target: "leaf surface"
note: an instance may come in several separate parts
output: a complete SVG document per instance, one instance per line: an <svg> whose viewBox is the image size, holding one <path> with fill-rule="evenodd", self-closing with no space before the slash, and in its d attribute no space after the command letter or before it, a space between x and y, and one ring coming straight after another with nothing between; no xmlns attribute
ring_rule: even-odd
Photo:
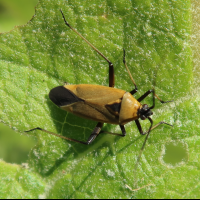
<svg viewBox="0 0 200 200"><path fill-rule="evenodd" d="M96 84L108 86L108 63L87 45L84 41L65 25L59 9L62 9L67 21L105 55L114 65L116 82L115 87L131 92L134 87L123 64L123 47L126 51L126 61L139 90L135 97L136 99L154 86L157 94L164 100L174 100L174 102L162 105L157 99L153 117L154 124L163 121L173 124L173 128L165 125L161 125L151 133L135 173L134 168L145 137L140 136L134 121L126 125L127 136L123 138L111 135L101 134L91 145L86 146L67 141L39 131L28 133L37 137L37 145L30 151L28 172L18 166L22 172L22 185L26 185L24 172L36 174L33 182L36 181L37 195L42 194L49 198L192 198L198 198L199 169L199 136L199 94L194 92L193 80L197 79L192 64L192 52L189 44L192 24L191 19L190 1L158 1L103 1L53 1L41 0L36 9L35 17L25 26L16 28L9 33L0 35L0 84L1 88L0 105L0 118L2 122L19 132L38 127L76 139L86 141L97 122L83 119L61 110L49 100L48 94L51 89L67 82L71 84ZM120 132L119 127L113 125L105 124L103 129L112 132ZM152 97L148 97L142 103L152 104ZM143 121L142 125L145 130L149 128L148 122ZM16 196L10 194L1 193L6 198ZM7 182L8 186L13 187L14 182ZM32 198L30 189L26 198ZM4 162L5 168L9 168L9 164ZM6 170L2 177L6 176ZM19 198L24 196L20 193Z"/></svg>

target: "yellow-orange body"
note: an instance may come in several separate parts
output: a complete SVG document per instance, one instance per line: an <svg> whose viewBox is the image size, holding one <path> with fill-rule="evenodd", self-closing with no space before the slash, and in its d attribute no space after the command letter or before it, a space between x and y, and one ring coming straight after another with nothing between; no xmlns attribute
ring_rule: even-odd
<svg viewBox="0 0 200 200"><path fill-rule="evenodd" d="M135 120L139 118L138 111L142 106L130 93L123 90L105 86L85 84L78 85L64 85L63 87L70 91L77 97L84 101L75 102L67 105L60 106L61 108L78 116L96 121L108 123L113 124L118 124L123 125L131 121ZM114 109L115 106L118 109Z"/></svg>
<svg viewBox="0 0 200 200"><path fill-rule="evenodd" d="M72 27L69 24L66 20L61 10L60 10L63 18L66 25L77 34L89 45L103 58L108 62L109 66L109 87L104 86L87 84L73 85L69 85L59 86L52 89L49 93L49 97L52 102L61 108L78 116L88 119L93 120L98 122L91 134L86 142L58 135L58 134L45 130L39 127L32 129L26 132L32 131L37 129L48 133L65 139L71 141L87 145L91 143L100 133L105 132L113 135L124 136L126 135L126 131L124 125L125 124L131 121L135 121L135 122L141 135L147 134L145 141L142 148L143 149L148 137L150 131L157 127L159 125L163 123L172 126L162 121L156 125L152 127L154 121L149 117L154 113L150 110L153 109L155 105L155 96L159 99L161 103L165 103L155 94L154 90L149 90L136 100L132 95L137 92L137 87L135 82L126 64L125 57L125 49L124 52L123 62L135 87L136 88L129 92L123 90L114 88L114 68L112 63L95 47L86 39ZM109 132L101 130L103 123L117 124L121 127L122 134L114 133ZM150 121L151 125L148 131L144 132L139 122L139 118L143 120L147 119ZM146 104L139 103L145 98L153 91L153 105L150 107Z"/></svg>

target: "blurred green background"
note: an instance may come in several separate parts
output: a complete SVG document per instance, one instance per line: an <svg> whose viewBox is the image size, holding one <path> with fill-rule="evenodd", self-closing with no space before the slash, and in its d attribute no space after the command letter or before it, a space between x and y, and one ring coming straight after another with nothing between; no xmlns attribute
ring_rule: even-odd
<svg viewBox="0 0 200 200"><path fill-rule="evenodd" d="M38 1L39 0L0 0L0 33L9 31L12 29L16 26L23 25L25 24L31 19L35 12L35 6L37 5Z"/></svg>
<svg viewBox="0 0 200 200"><path fill-rule="evenodd" d="M19 164L24 163L27 161L29 152L32 147L36 144L36 138L30 136L24 135L22 135L14 131L2 123L0 123L0 159L2 159L7 162ZM32 18L35 13L35 6L37 5L38 1L39 0L0 0L0 33L7 32L11 30L16 26L24 25Z"/></svg>

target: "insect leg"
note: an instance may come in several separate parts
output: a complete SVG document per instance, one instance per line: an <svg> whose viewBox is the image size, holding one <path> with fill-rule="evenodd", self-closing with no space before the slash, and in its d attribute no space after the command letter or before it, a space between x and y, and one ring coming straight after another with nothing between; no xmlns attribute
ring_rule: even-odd
<svg viewBox="0 0 200 200"><path fill-rule="evenodd" d="M122 136L125 136L126 135L126 131L124 125L120 125L121 130L122 132Z"/></svg>
<svg viewBox="0 0 200 200"><path fill-rule="evenodd" d="M114 79L114 68L112 62L109 61L100 51L85 38L75 29L67 22L63 13L61 9L60 10L60 11L64 20L65 24L78 35L90 46L100 55L108 62L109 66L109 87L114 87L115 80Z"/></svg>
<svg viewBox="0 0 200 200"><path fill-rule="evenodd" d="M145 146L151 130L155 129L157 127L162 124L167 124L165 125L174 126L172 125L162 121L157 124L156 125L152 127L153 121L152 119L148 117L149 121L151 122L151 126L150 126L149 130L148 130L145 132L143 132L142 128L139 122L139 120L135 120L136 124L141 135L143 135L147 134L144 141L141 150L140 148L140 152L138 156L136 164L134 170L136 172L137 167L141 157L143 151Z"/></svg>
<svg viewBox="0 0 200 200"><path fill-rule="evenodd" d="M100 132L103 125L103 123L99 122L88 139L87 142L80 141L75 139L70 138L54 133L46 130L39 127L26 131L24 132L31 132L29 131L39 130L50 134L64 139L67 140L83 144L87 145L91 143L97 136Z"/></svg>
<svg viewBox="0 0 200 200"><path fill-rule="evenodd" d="M103 123L99 122L96 126L91 134L88 139L86 143L84 144L89 144L93 141L94 141L95 138L101 133L101 129L103 125Z"/></svg>
<svg viewBox="0 0 200 200"><path fill-rule="evenodd" d="M132 81L135 86L135 89L130 92L132 95L136 93L138 89L137 88L136 84L130 72L126 63L125 56L125 49L123 49L124 54L123 55L123 62L128 72L129 76L130 77Z"/></svg>
<svg viewBox="0 0 200 200"><path fill-rule="evenodd" d="M155 90L149 90L145 93L139 98L136 100L140 102L145 98L151 93Z"/></svg>
<svg viewBox="0 0 200 200"><path fill-rule="evenodd" d="M155 97L162 103L166 103L171 102L174 100L168 101L164 101L159 98L155 93L155 91L156 90L153 89L149 90L145 93L139 98L136 100L140 102L144 99L151 93L153 93L153 107L152 105L151 109L154 108L155 104Z"/></svg>
<svg viewBox="0 0 200 200"><path fill-rule="evenodd" d="M142 129L141 125L138 119L136 119L135 122L139 131L141 135L144 135L144 133Z"/></svg>
<svg viewBox="0 0 200 200"><path fill-rule="evenodd" d="M164 124L171 126L174 126L163 121L162 121L158 123L151 128L150 131L154 129L159 126L159 125Z"/></svg>
<svg viewBox="0 0 200 200"><path fill-rule="evenodd" d="M105 133L113 135L115 135L123 137L126 135L126 131L124 125L119 125L121 129L122 133L123 134L109 132L107 131L101 130L100 134L101 133Z"/></svg>
<svg viewBox="0 0 200 200"><path fill-rule="evenodd" d="M79 143L84 144L86 144L86 142L84 142L70 138L57 134L46 130L39 127L35 128L24 132L30 132L35 130L39 130L43 132L49 133L50 134L64 139L67 140Z"/></svg>
<svg viewBox="0 0 200 200"><path fill-rule="evenodd" d="M174 126L163 121L160 122L152 127L151 127L146 131L145 132L143 131L140 123L138 119L136 119L135 122L139 131L141 135L145 135L146 134L157 127L162 124L167 124L165 125Z"/></svg>

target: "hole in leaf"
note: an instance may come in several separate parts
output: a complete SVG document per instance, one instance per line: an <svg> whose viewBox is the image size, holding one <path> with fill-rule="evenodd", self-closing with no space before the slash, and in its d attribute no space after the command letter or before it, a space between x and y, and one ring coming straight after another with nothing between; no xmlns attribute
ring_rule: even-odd
<svg viewBox="0 0 200 200"><path fill-rule="evenodd" d="M175 141L172 141L165 144L162 153L162 161L166 164L172 167L182 164L186 162L187 162L188 158L187 144L184 143L179 141L173 142Z"/></svg>

